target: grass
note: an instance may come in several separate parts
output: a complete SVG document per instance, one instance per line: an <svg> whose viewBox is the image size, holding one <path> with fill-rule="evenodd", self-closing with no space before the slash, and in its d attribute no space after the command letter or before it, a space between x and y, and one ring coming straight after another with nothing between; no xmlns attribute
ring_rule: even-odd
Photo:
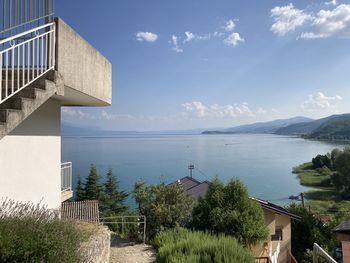
<svg viewBox="0 0 350 263"><path fill-rule="evenodd" d="M308 162L294 168L293 169L293 173L297 174L300 180L300 184L305 186L316 187L326 187L326 188L330 187L331 179L331 178L330 174L320 174L318 170L313 169L313 166L311 162Z"/></svg>
<svg viewBox="0 0 350 263"><path fill-rule="evenodd" d="M312 212L321 214L324 213L331 213L335 211L350 211L350 201L344 200L342 198L339 194L331 184L331 173L322 173L318 170L313 169L313 165L312 162L308 162L293 168L293 173L297 174L301 185L316 188L313 190L311 190L305 193L305 197L307 201L306 205L310 207Z"/></svg>

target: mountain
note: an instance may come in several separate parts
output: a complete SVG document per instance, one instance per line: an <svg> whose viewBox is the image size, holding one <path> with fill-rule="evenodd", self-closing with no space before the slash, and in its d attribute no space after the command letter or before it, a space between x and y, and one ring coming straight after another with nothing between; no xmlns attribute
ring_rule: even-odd
<svg viewBox="0 0 350 263"><path fill-rule="evenodd" d="M183 130L172 130L150 131L122 131L104 130L94 127L82 127L76 126L66 123L61 123L61 132L62 136L68 137L81 136L101 137L131 135L195 135L200 134L207 129L202 128ZM210 128L209 130L216 130L221 128Z"/></svg>
<svg viewBox="0 0 350 263"><path fill-rule="evenodd" d="M97 137L102 136L100 137L107 136L115 136L129 134L138 134L138 132L134 131L108 131L93 127L80 127L72 125L66 123L62 123L61 126L61 135L65 137L84 136L90 136Z"/></svg>
<svg viewBox="0 0 350 263"><path fill-rule="evenodd" d="M315 129L311 132L305 135L304 138L310 139L329 140L350 140L350 114L345 114L341 115L337 115L321 124L320 126Z"/></svg>
<svg viewBox="0 0 350 263"><path fill-rule="evenodd" d="M221 130L211 131L205 131L201 134L227 134L248 133L253 133L258 134L265 133L272 134L276 132L277 130L290 125L297 124L301 124L308 123L313 121L313 119L308 118L300 116L299 116L287 119L280 119L272 121L266 122L262 122L245 125L236 126L234 127Z"/></svg>
<svg viewBox="0 0 350 263"><path fill-rule="evenodd" d="M339 115L333 115L323 118L315 120L311 122L303 123L298 123L287 126L276 130L275 134L282 135L287 135L302 136L306 138L315 139L336 139L335 136L339 139L348 134L350 135L350 130L347 124L350 123L350 114L343 114Z"/></svg>

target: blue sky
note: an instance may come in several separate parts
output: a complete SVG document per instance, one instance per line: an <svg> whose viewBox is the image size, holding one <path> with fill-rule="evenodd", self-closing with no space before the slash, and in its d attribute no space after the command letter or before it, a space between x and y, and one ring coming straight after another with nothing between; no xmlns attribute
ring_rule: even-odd
<svg viewBox="0 0 350 263"><path fill-rule="evenodd" d="M65 122L116 130L156 130L222 127L301 115L316 118L336 113L350 112L350 8L350 1L285 1L179 0L175 1L153 0L113 0L106 1L61 0L56 2L56 15L60 16L113 63L113 106L101 108L63 108L61 119Z"/></svg>

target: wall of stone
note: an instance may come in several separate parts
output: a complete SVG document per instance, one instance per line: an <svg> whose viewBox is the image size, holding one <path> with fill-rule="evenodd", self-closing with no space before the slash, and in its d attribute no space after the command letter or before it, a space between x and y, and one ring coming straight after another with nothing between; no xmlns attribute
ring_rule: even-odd
<svg viewBox="0 0 350 263"><path fill-rule="evenodd" d="M83 260L82 262L87 263L109 263L110 251L111 233L106 226L101 226L97 232L90 238L90 240L82 244L81 250L80 252L82 256Z"/></svg>

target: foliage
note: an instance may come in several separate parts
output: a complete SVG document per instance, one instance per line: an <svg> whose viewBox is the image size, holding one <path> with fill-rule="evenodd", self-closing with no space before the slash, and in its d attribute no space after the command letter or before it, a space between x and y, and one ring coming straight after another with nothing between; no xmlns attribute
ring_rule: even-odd
<svg viewBox="0 0 350 263"><path fill-rule="evenodd" d="M123 213L127 211L128 207L124 205L125 200L128 195L125 191L119 191L119 182L113 174L112 169L108 169L107 178L105 182L101 184L101 178L99 175L95 165L91 164L90 172L84 184L81 180L79 176L76 189L76 201L93 200L98 200L99 204L100 212L102 212L103 216L108 216Z"/></svg>
<svg viewBox="0 0 350 263"><path fill-rule="evenodd" d="M76 187L75 191L76 197L76 201L81 201L85 200L85 188L81 180L80 176L78 176L77 186Z"/></svg>
<svg viewBox="0 0 350 263"><path fill-rule="evenodd" d="M331 187L331 177L333 172L328 168L326 167L321 168L317 169L314 169L313 166L312 162L308 162L293 168L293 173L297 174L300 180L300 184L307 186L320 187Z"/></svg>
<svg viewBox="0 0 350 263"><path fill-rule="evenodd" d="M84 186L85 196L85 200L99 200L101 203L104 197L103 186L100 181L101 181L101 179L98 173L95 165L91 164L90 171L90 172L86 180L85 187Z"/></svg>
<svg viewBox="0 0 350 263"><path fill-rule="evenodd" d="M147 236L151 239L161 230L175 227L176 225L180 225L184 226L189 220L193 205L193 199L189 196L187 194L182 186L176 183L175 184L167 185L163 182L157 185L153 185L147 186L144 182L140 181L135 184L134 189L134 194L135 200L139 207L139 211L141 215L145 215L147 219Z"/></svg>
<svg viewBox="0 0 350 263"><path fill-rule="evenodd" d="M320 155L320 154L313 158L312 157L313 169L317 169L325 167L324 166L330 169L332 168L331 165L331 159L326 155Z"/></svg>
<svg viewBox="0 0 350 263"><path fill-rule="evenodd" d="M268 231L265 225L263 213L262 209L258 203L250 198L246 188L238 179L232 180L225 186L217 177L210 185L206 197L200 200L198 204L194 209L192 223L193 228L199 230L207 230L216 233L223 233L235 237L238 241L246 246L254 245L255 244L266 239L268 234Z"/></svg>
<svg viewBox="0 0 350 263"><path fill-rule="evenodd" d="M204 262L208 263L212 262L233 263L253 263L254 261L247 250L240 245L234 238L222 235L217 236L202 232L194 232L181 228L177 228L159 233L155 238L153 244L158 250L156 261L158 263L199 263Z"/></svg>
<svg viewBox="0 0 350 263"><path fill-rule="evenodd" d="M35 205L28 203L21 203L8 200L2 200L0 206L0 262L26 262L30 263L45 262L80 262L80 256L78 252L81 242L88 238L89 234L83 236L76 223L62 220L59 220L57 211L50 211L39 205Z"/></svg>
<svg viewBox="0 0 350 263"><path fill-rule="evenodd" d="M340 191L343 197L349 198L350 196L350 148L344 148L344 150L338 154L337 158L335 160L335 169L336 171L332 177L333 184L334 184L338 191Z"/></svg>
<svg viewBox="0 0 350 263"><path fill-rule="evenodd" d="M299 205L292 204L288 209L292 213L296 214L302 217L301 221L296 220L292 220L292 254L294 255L298 262L309 262L309 255L308 250L313 250L313 243L317 243L328 252L332 252L336 244L336 241L332 230L335 225L325 224L306 209Z"/></svg>
<svg viewBox="0 0 350 263"><path fill-rule="evenodd" d="M103 201L104 211L106 215L119 214L126 212L128 209L128 207L124 205L125 200L128 196L128 194L124 191L119 191L119 182L115 176L113 176L113 174L112 169L109 169L107 174L107 178L105 183L104 186L105 197Z"/></svg>

